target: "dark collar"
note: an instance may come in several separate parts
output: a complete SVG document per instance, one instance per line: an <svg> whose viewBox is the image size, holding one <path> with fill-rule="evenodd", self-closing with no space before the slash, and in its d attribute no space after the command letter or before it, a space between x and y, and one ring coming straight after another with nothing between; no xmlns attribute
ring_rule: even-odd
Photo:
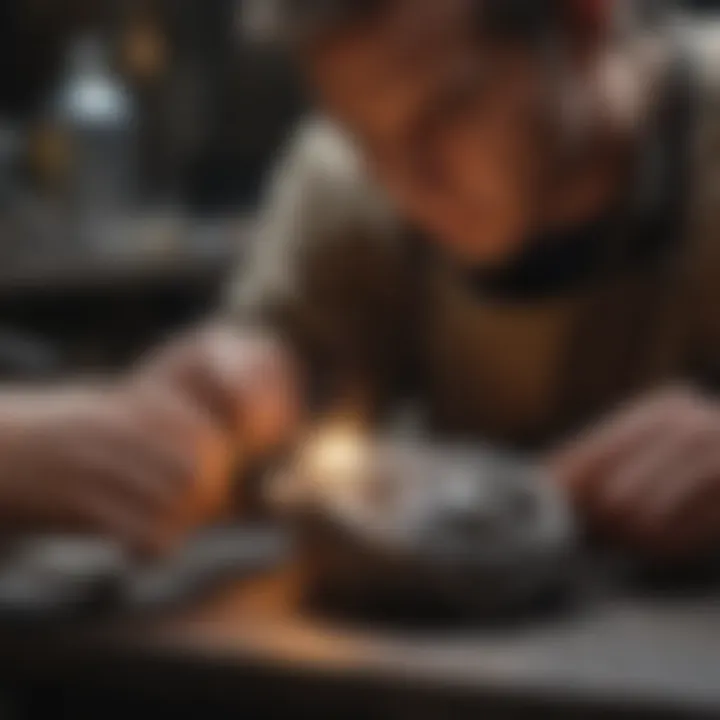
<svg viewBox="0 0 720 720"><path fill-rule="evenodd" d="M638 174L628 191L633 200L622 207L612 208L591 221L562 233L540 235L527 244L527 249L508 266L489 271L457 269L458 276L481 297L520 301L541 299L573 293L605 275L634 269L649 268L680 242L686 209L690 160L690 138L695 105L695 87L688 63L683 58L675 63L669 76L664 99L656 116L653 131L648 133L638 155ZM622 253L614 257L615 262L608 262L608 247L616 241L621 227L623 235Z"/></svg>

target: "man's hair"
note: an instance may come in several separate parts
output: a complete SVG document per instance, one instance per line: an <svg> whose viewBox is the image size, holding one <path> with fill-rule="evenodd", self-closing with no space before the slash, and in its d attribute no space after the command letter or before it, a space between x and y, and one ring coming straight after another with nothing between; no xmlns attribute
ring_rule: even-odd
<svg viewBox="0 0 720 720"><path fill-rule="evenodd" d="M381 11L392 0L245 0L244 20L250 34L275 42L311 40L319 34L337 29L366 19ZM486 25L493 30L533 32L537 31L550 22L555 13L555 8L564 0L477 0L477 15L478 25Z"/></svg>
<svg viewBox="0 0 720 720"><path fill-rule="evenodd" d="M387 0L243 0L243 28L250 38L274 44L284 44L312 40L320 34L354 23L379 11L386 4Z"/></svg>
<svg viewBox="0 0 720 720"><path fill-rule="evenodd" d="M311 40L319 35L363 20L382 10L392 0L245 0L244 11L245 26L250 36L275 43L298 42ZM532 38L541 37L559 24L570 3L583 0L477 0L476 20L479 28L492 34L504 34ZM655 21L667 11L672 0L605 0L620 3L626 10L632 6L632 14L642 23Z"/></svg>

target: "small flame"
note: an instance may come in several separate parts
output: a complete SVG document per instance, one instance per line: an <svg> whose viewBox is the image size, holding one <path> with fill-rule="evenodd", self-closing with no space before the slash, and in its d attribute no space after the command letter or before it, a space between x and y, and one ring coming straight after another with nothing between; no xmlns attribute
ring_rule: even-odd
<svg viewBox="0 0 720 720"><path fill-rule="evenodd" d="M365 464L367 457L367 446L365 438L357 428L344 424L334 424L320 430L310 439L304 455L303 463L308 474L313 480L322 483L345 483L357 478Z"/></svg>

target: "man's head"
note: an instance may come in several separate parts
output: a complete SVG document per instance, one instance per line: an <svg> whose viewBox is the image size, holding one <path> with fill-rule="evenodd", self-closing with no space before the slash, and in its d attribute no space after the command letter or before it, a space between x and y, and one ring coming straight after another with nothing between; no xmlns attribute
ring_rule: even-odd
<svg viewBox="0 0 720 720"><path fill-rule="evenodd" d="M259 0L267 13L276 12L297 47L300 62L321 107L352 134L372 170L404 214L463 260L484 264L498 263L512 256L538 228L588 214L606 192L614 162L607 124L601 121L603 100L590 88L620 14L660 0L303 0ZM593 163L593 173L579 171Z"/></svg>

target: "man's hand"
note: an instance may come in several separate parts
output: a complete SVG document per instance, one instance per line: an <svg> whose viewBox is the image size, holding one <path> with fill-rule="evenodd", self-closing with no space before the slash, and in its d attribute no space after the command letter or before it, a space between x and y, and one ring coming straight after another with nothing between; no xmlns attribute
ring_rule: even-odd
<svg viewBox="0 0 720 720"><path fill-rule="evenodd" d="M702 553L720 544L720 405L689 389L676 389L657 394L621 412L575 441L551 459L551 470L568 491L582 514L592 526L624 543L661 557L678 558Z"/></svg>
<svg viewBox="0 0 720 720"><path fill-rule="evenodd" d="M139 367L136 380L143 387L164 387L182 397L189 398L199 407L208 412L231 437L243 455L255 458L275 448L293 436L299 422L301 405L298 375L289 352L283 344L267 335L242 333L229 327L216 326L202 329L166 346Z"/></svg>
<svg viewBox="0 0 720 720"><path fill-rule="evenodd" d="M225 502L229 479L230 450L223 435L204 413L175 395L159 392L133 392L125 387L9 396L0 400L0 523L4 529L92 532L115 538L139 552L157 552L167 548L193 527L218 512Z"/></svg>
<svg viewBox="0 0 720 720"><path fill-rule="evenodd" d="M0 395L0 528L91 532L111 536L140 551L157 551L168 547L193 528L216 517L229 503L232 465L238 448L245 457L258 457L290 436L297 420L299 404L295 375L287 354L279 343L257 336L243 336L228 329L212 328L198 332L164 348L125 380L107 388Z"/></svg>

